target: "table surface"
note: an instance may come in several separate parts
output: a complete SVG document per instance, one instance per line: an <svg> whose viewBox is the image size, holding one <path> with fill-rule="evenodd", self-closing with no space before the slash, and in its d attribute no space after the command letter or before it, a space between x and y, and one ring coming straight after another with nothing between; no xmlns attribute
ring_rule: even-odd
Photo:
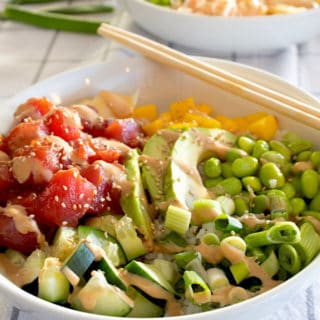
<svg viewBox="0 0 320 320"><path fill-rule="evenodd" d="M117 45L99 36L72 33L41 29L8 21L0 20L0 103L20 91L50 76L66 70L112 59L121 48ZM249 56L240 56L234 53L227 56L218 56L193 50L186 50L171 43L166 43L169 46L193 55L202 55L225 59L234 61L263 69L279 76L299 87L320 98L320 33L319 36L308 43L296 45L272 53ZM296 320L315 320L320 319L320 282L315 279L315 284L303 292L299 293L295 299L270 315L267 319ZM133 22L128 14L124 9L117 5L116 0L105 0L117 8L114 12L103 16L111 23L144 35L151 38L151 35L143 31ZM0 319L7 320L35 320L35 315L30 315L5 305L0 298ZM83 0L79 1L69 1L69 3L82 2L90 2L90 0ZM0 10L4 3L4 0L0 0ZM155 40L165 43L160 39ZM256 319L260 319L257 314Z"/></svg>

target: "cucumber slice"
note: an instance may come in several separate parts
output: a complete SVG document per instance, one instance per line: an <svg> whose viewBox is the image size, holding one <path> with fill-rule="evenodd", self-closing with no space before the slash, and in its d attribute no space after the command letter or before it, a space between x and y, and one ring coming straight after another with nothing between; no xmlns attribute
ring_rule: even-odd
<svg viewBox="0 0 320 320"><path fill-rule="evenodd" d="M41 298L51 302L58 303L66 303L69 295L70 288L70 284L68 280L65 276L61 271L61 262L56 258L50 257L45 259L44 265L40 272L38 280L38 296Z"/></svg>
<svg viewBox="0 0 320 320"><path fill-rule="evenodd" d="M173 294L175 294L175 292L173 288L170 283L166 280L161 271L154 265L147 264L139 261L134 260L132 261L124 267L129 272L138 275L151 281L155 283L163 288L169 292Z"/></svg>
<svg viewBox="0 0 320 320"><path fill-rule="evenodd" d="M142 241L138 236L134 226L132 222L132 219L127 216L123 216L118 222L115 226L116 236L128 260L131 260L135 258L146 254L146 250Z"/></svg>
<svg viewBox="0 0 320 320"><path fill-rule="evenodd" d="M104 216L92 217L85 219L85 225L97 228L106 232L107 232L108 236L116 237L114 226L120 218L113 215L102 215Z"/></svg>
<svg viewBox="0 0 320 320"><path fill-rule="evenodd" d="M109 283L114 285L125 291L127 290L127 286L126 284L120 275L119 271L116 269L111 260L107 257L103 257L101 261L99 263L98 268L103 271L106 278Z"/></svg>
<svg viewBox="0 0 320 320"><path fill-rule="evenodd" d="M164 309L156 304L147 299L146 297L132 287L129 287L127 293L130 298L133 299L134 303L134 307L133 308L127 316L128 317L134 317L138 318L139 317L143 318L152 317L162 317L164 314Z"/></svg>
<svg viewBox="0 0 320 320"><path fill-rule="evenodd" d="M107 257L112 261L113 265L117 267L117 266L125 264L127 261L124 253L119 243L114 237L110 236L105 232L94 227L89 226L85 225L78 225L78 231L79 239L86 239L90 242L101 247L105 252Z"/></svg>
<svg viewBox="0 0 320 320"><path fill-rule="evenodd" d="M76 247L78 243L77 233L75 228L63 226L62 226L60 227L59 227L55 234L53 241L52 250L52 255L59 258L63 262L72 252Z"/></svg>
<svg viewBox="0 0 320 320"><path fill-rule="evenodd" d="M71 303L72 307L78 310L101 315L118 316L125 316L133 309L133 302L125 293L117 287L109 284L106 280L102 271L98 270L99 271L93 271L91 277L84 287L82 288L71 297Z"/></svg>
<svg viewBox="0 0 320 320"><path fill-rule="evenodd" d="M78 246L66 261L62 267L62 271L68 279L73 286L75 286L79 283L80 279L89 268L95 259L95 256L88 246L85 242L81 242Z"/></svg>

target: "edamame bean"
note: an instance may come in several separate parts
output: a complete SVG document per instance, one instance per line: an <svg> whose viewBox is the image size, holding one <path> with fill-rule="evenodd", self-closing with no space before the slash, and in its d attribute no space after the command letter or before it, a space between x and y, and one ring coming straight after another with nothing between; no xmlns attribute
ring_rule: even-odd
<svg viewBox="0 0 320 320"><path fill-rule="evenodd" d="M252 212L255 213L264 213L268 208L269 210L269 197L268 199L267 195L261 194L256 196L252 199L251 208Z"/></svg>
<svg viewBox="0 0 320 320"><path fill-rule="evenodd" d="M299 197L295 197L290 200L290 204L291 210L290 214L295 216L299 215L304 211L308 208L307 207L306 203L304 199Z"/></svg>
<svg viewBox="0 0 320 320"><path fill-rule="evenodd" d="M215 178L211 178L205 179L204 184L206 188L212 188L216 186L216 185L224 180L223 177L219 177Z"/></svg>
<svg viewBox="0 0 320 320"><path fill-rule="evenodd" d="M269 144L264 140L257 140L255 143L252 153L252 156L259 159L262 154L270 149Z"/></svg>
<svg viewBox="0 0 320 320"><path fill-rule="evenodd" d="M227 161L232 163L235 160L239 158L244 157L248 155L245 151L239 148L236 148L232 147L228 149L226 153L226 159Z"/></svg>
<svg viewBox="0 0 320 320"><path fill-rule="evenodd" d="M239 194L242 190L242 185L241 180L235 177L229 177L217 184L217 185L215 189L218 194L229 194L233 196Z"/></svg>
<svg viewBox="0 0 320 320"><path fill-rule="evenodd" d="M291 152L290 150L285 144L278 140L271 140L269 143L271 150L277 151L278 152L282 154L287 161L290 161L291 157Z"/></svg>
<svg viewBox="0 0 320 320"><path fill-rule="evenodd" d="M295 160L300 161L307 161L311 158L312 152L313 151L307 150L309 151L304 151L300 152L297 156L297 159Z"/></svg>
<svg viewBox="0 0 320 320"><path fill-rule="evenodd" d="M302 192L305 197L309 199L311 199L316 196L317 193L319 188L319 179L318 175L316 171L312 169L307 169L302 173L301 178L301 186Z"/></svg>
<svg viewBox="0 0 320 320"><path fill-rule="evenodd" d="M320 162L320 151L316 151L312 152L312 153L310 157L310 159L315 168L319 168Z"/></svg>
<svg viewBox="0 0 320 320"><path fill-rule="evenodd" d="M252 138L245 136L240 136L238 139L237 143L239 147L240 148L245 151L249 154L251 154L253 150L255 143L255 142Z"/></svg>
<svg viewBox="0 0 320 320"><path fill-rule="evenodd" d="M311 149L313 145L310 141L303 139L299 136L296 134L292 133L288 133L283 136L283 141L285 145L289 148L293 156L300 153Z"/></svg>
<svg viewBox="0 0 320 320"><path fill-rule="evenodd" d="M281 191L283 191L288 199L292 199L296 194L296 192L295 188L293 184L289 182L286 182L282 188L281 187Z"/></svg>
<svg viewBox="0 0 320 320"><path fill-rule="evenodd" d="M251 175L254 175L258 168L258 160L254 157L250 156L246 156L246 157L239 158L235 160L232 164L232 170L233 174L237 177L243 177Z"/></svg>
<svg viewBox="0 0 320 320"><path fill-rule="evenodd" d="M211 157L204 162L203 171L206 176L210 178L216 178L220 176L222 171L221 168L221 160L215 157Z"/></svg>
<svg viewBox="0 0 320 320"><path fill-rule="evenodd" d="M246 213L249 212L249 207L247 202L241 197L236 197L234 198L235 210L235 214L239 216L241 216Z"/></svg>
<svg viewBox="0 0 320 320"><path fill-rule="evenodd" d="M273 162L274 163L280 168L281 168L285 165L287 161L286 160L282 154L276 151L272 150L271 150L262 154L260 158L261 163Z"/></svg>
<svg viewBox="0 0 320 320"><path fill-rule="evenodd" d="M222 172L222 176L226 178L232 177L233 176L232 167L232 163L230 162L223 162L221 165Z"/></svg>
<svg viewBox="0 0 320 320"><path fill-rule="evenodd" d="M309 204L309 209L313 211L320 211L320 193L316 193L318 194L314 196L314 197Z"/></svg>
<svg viewBox="0 0 320 320"><path fill-rule="evenodd" d="M290 180L291 183L294 187L296 191L296 195L302 195L302 193L301 182L300 177L296 176L290 178L291 182Z"/></svg>
<svg viewBox="0 0 320 320"><path fill-rule="evenodd" d="M251 190L256 193L261 191L262 187L261 183L258 177L254 176L247 176L242 178L242 182L245 188L249 191Z"/></svg>
<svg viewBox="0 0 320 320"><path fill-rule="evenodd" d="M283 187L285 183L285 178L283 174L279 168L274 163L270 162L265 164L261 167L259 174L259 177L263 185L269 189L274 189Z"/></svg>

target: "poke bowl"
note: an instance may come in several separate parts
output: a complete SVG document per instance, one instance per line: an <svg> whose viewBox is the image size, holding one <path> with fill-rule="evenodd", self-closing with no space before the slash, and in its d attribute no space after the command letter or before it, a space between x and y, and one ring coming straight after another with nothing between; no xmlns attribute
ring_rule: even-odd
<svg viewBox="0 0 320 320"><path fill-rule="evenodd" d="M320 146L316 130L178 72L141 57L120 53L113 60L69 71L40 82L8 100L1 109L3 139L1 169L6 180L6 192L2 192L1 221L0 288L7 303L32 315L32 319L66 319L109 320L127 316L135 318L159 318L168 316L179 319L247 319L251 315L268 316L273 309L290 302L296 293L307 288L317 276L320 262L319 209L317 174L317 164ZM216 59L207 59L211 63L320 108L320 103L316 98L275 76L247 66ZM81 132L81 144L75 128L93 128L90 121L98 111L100 124L94 131ZM17 128L39 125L36 138L28 131L21 135ZM258 156L252 149L254 145L271 148ZM144 127L143 135L133 135L138 126ZM62 147L68 152L54 154L55 147ZM125 123L130 126L120 134L119 125ZM107 97L107 103L101 107L101 97ZM81 118L76 122L70 115L75 113ZM57 156L59 160L57 170L53 169ZM68 120L61 127L61 119L65 116ZM290 162L283 150L290 151ZM100 177L107 174L107 183ZM128 104L134 107L133 111L126 108ZM42 174L36 170L46 168Z"/></svg>
<svg viewBox="0 0 320 320"><path fill-rule="evenodd" d="M205 14L201 11L183 10L172 9L170 2L173 6L177 3L188 3L193 4L197 1L165 1L167 6L156 4L162 1L134 0L122 0L126 9L136 24L149 33L167 42L178 45L186 49L196 49L202 51L207 55L236 53L240 54L269 53L275 50L283 49L293 44L307 42L319 34L320 11L316 2L314 3L315 7L304 10L299 9L294 12L285 13L280 11L274 14L256 14L252 11L250 15L231 13ZM214 2L201 1L214 4L218 2L217 9L241 7L241 1L218 1ZM253 2L243 1L245 8L252 6L254 11L257 4L264 5L264 1ZM280 5L285 1L279 1Z"/></svg>

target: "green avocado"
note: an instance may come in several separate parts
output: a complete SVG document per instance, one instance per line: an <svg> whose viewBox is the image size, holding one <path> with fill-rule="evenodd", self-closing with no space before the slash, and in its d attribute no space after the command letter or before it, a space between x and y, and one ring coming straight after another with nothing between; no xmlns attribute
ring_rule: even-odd
<svg viewBox="0 0 320 320"><path fill-rule="evenodd" d="M208 191L203 184L198 167L199 163L205 159L214 156L220 158L224 157L227 149L235 144L237 138L234 134L222 129L192 128L182 133L173 146L171 153L170 160L164 180L164 190L166 202L169 204L174 204L183 208L192 209L194 200L209 197Z"/></svg>
<svg viewBox="0 0 320 320"><path fill-rule="evenodd" d="M133 149L130 153L124 164L126 169L126 173L127 179L131 186L128 190L123 191L121 195L120 202L122 209L127 216L129 216L137 227L140 233L144 236L146 241L152 242L153 237L152 233L151 224L151 217L149 211L149 207L143 185L140 170L139 159L139 155L137 150Z"/></svg>
<svg viewBox="0 0 320 320"><path fill-rule="evenodd" d="M181 133L171 130L162 130L156 134L151 137L146 143L143 149L141 159L142 174L142 178L145 188L148 192L150 197L151 202L156 205L161 202L164 198L163 187L163 180L167 165L168 165L168 159L170 156L173 144L178 138Z"/></svg>

